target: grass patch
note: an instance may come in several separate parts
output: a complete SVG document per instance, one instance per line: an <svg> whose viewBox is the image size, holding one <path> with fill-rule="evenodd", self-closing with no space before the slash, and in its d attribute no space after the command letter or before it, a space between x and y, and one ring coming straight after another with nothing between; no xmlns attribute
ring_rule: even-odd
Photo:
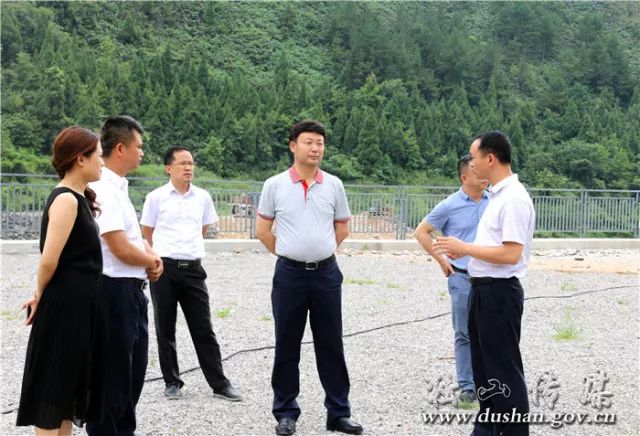
<svg viewBox="0 0 640 436"><path fill-rule="evenodd" d="M564 309L564 318L562 322L554 325L555 332L553 336L554 340L565 341L576 340L580 338L580 329L571 321L572 315L576 308L569 306Z"/></svg>
<svg viewBox="0 0 640 436"><path fill-rule="evenodd" d="M390 304L390 300L386 299L382 299L381 301L380 299L380 303L384 305L388 305Z"/></svg>
<svg viewBox="0 0 640 436"><path fill-rule="evenodd" d="M553 336L554 339L564 341L575 340L579 339L580 335L580 330L576 326L572 325L558 325L554 327L556 332Z"/></svg>
<svg viewBox="0 0 640 436"><path fill-rule="evenodd" d="M229 317L231 313L231 309L229 308L221 308L216 311L216 316L223 319Z"/></svg>
<svg viewBox="0 0 640 436"><path fill-rule="evenodd" d="M577 288L575 284L567 282L562 282L560 286L560 289L565 292L573 292L577 290Z"/></svg>
<svg viewBox="0 0 640 436"><path fill-rule="evenodd" d="M346 279L344 284L364 285L371 285L375 284L375 281L368 279Z"/></svg>
<svg viewBox="0 0 640 436"><path fill-rule="evenodd" d="M479 406L478 402L476 402L458 401L457 409L470 410L479 410Z"/></svg>
<svg viewBox="0 0 640 436"><path fill-rule="evenodd" d="M440 300L445 300L448 296L448 292L446 291L438 291L437 294L439 296Z"/></svg>
<svg viewBox="0 0 640 436"><path fill-rule="evenodd" d="M402 287L398 284L394 283L386 283L386 287L390 289L399 289Z"/></svg>
<svg viewBox="0 0 640 436"><path fill-rule="evenodd" d="M10 321L17 320L23 317L26 319L26 313L25 313L21 310L14 311L10 310L3 310L5 311L0 311L0 317Z"/></svg>
<svg viewBox="0 0 640 436"><path fill-rule="evenodd" d="M629 300L625 299L626 298L622 298L617 300L617 303L621 305L629 305Z"/></svg>
<svg viewBox="0 0 640 436"><path fill-rule="evenodd" d="M271 321L272 319L272 317L267 315L265 315L258 318L261 321Z"/></svg>

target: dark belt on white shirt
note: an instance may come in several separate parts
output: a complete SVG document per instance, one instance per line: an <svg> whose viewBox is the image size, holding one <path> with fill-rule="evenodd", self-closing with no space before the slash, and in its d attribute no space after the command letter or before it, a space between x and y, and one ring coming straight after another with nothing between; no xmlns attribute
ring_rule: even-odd
<svg viewBox="0 0 640 436"><path fill-rule="evenodd" d="M199 267L201 266L201 259L187 260L176 259L165 257L161 257L164 263L173 265L179 269L187 269Z"/></svg>
<svg viewBox="0 0 640 436"><path fill-rule="evenodd" d="M143 291L146 287L147 285L147 281L143 279L126 277L112 277L104 275L107 279L133 285L136 289Z"/></svg>
<svg viewBox="0 0 640 436"><path fill-rule="evenodd" d="M479 285L496 283L501 282L517 280L517 277L513 276L514 277L504 278L482 277L471 277L469 278L471 285Z"/></svg>
<svg viewBox="0 0 640 436"><path fill-rule="evenodd" d="M303 268L306 270L317 270L336 262L336 258L335 253L329 257L325 259L318 261L308 262L298 261L284 257L285 256L279 256L279 259L288 264L296 267Z"/></svg>
<svg viewBox="0 0 640 436"><path fill-rule="evenodd" d="M452 269L456 272L463 273L468 275L468 271L465 269L460 268L456 266L453 264L451 264Z"/></svg>

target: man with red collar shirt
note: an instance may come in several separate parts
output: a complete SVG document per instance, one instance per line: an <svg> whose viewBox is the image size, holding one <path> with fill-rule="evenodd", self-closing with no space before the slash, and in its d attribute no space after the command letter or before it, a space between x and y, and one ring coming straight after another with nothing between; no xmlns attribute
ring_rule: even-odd
<svg viewBox="0 0 640 436"><path fill-rule="evenodd" d="M341 288L343 277L335 258L336 247L347 237L350 212L342 182L336 177L320 170L319 165L324 155L325 130L323 124L307 120L296 124L290 130L289 145L294 157L294 164L290 169L270 178L265 182L259 202L256 235L269 251L279 257L276 264L271 297L275 326L276 343L272 382L274 392L273 415L277 420L276 435L290 435L295 433L295 423L301 412L296 399L299 393L299 365L301 345L308 313L313 337L319 376L326 394L325 403L327 410L327 429L352 434L362 434L362 426L350 419L350 407L348 396L350 387L342 340ZM276 234L271 231L275 220Z"/></svg>

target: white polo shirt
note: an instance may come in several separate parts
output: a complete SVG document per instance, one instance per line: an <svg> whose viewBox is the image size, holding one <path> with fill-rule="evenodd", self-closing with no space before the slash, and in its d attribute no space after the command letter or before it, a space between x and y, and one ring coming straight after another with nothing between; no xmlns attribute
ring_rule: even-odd
<svg viewBox="0 0 640 436"><path fill-rule="evenodd" d="M204 239L202 233L202 226L212 224L219 220L211 197L207 191L190 184L189 190L183 195L170 182L147 194L144 204L140 224L146 226L154 228L153 237L153 249L162 257L168 257L173 259L188 260L202 259L205 255Z"/></svg>
<svg viewBox="0 0 640 436"><path fill-rule="evenodd" d="M320 261L329 257L335 253L336 247L334 222L348 222L351 216L344 187L340 179L318 169L313 183L309 186L303 181L292 166L290 169L268 179L263 187L257 212L262 218L275 221L276 244L275 251L277 255L304 262Z"/></svg>
<svg viewBox="0 0 640 436"><path fill-rule="evenodd" d="M490 196L489 203L479 222L474 244L482 246L499 246L506 242L514 242L524 246L522 255L517 264L513 265L501 264L493 264L474 258L469 262L468 269L470 277L491 277L496 278L523 277L526 273L526 268L530 255L535 223L535 212L531 198L525 188L519 181L517 175L513 174L487 190Z"/></svg>
<svg viewBox="0 0 640 436"><path fill-rule="evenodd" d="M107 233L120 230L124 231L129 242L144 251L144 244L135 209L130 200L128 193L128 180L116 174L107 167L102 167L101 180L88 184L96 193L96 198L101 211L96 220L99 227L103 260L103 274L115 278L132 278L147 279L145 267L127 265L115 257L109 249L102 236Z"/></svg>

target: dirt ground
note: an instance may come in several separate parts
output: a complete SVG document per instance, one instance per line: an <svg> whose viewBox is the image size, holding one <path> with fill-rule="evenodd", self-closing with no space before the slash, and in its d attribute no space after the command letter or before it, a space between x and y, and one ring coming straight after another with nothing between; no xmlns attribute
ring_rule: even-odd
<svg viewBox="0 0 640 436"><path fill-rule="evenodd" d="M574 255L557 255L551 254L544 256L538 255L545 252L536 252L531 258L528 267L533 270L549 270L561 272L585 272L598 273L621 274L640 274L640 252L636 250L625 250L614 254L598 252L579 252Z"/></svg>

